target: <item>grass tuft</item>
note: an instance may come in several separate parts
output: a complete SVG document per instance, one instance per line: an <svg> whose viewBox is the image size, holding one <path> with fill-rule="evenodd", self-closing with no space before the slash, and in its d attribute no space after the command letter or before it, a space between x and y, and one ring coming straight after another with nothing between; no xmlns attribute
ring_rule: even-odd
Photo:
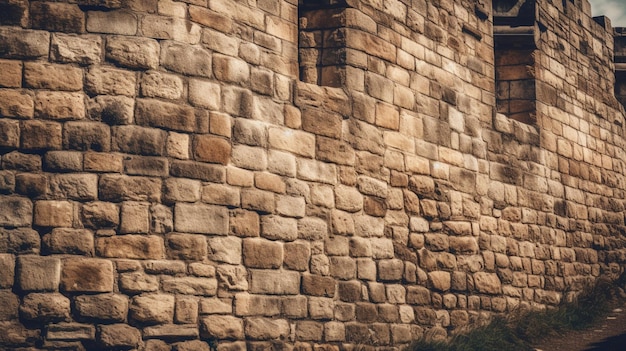
<svg viewBox="0 0 626 351"><path fill-rule="evenodd" d="M624 300L622 289L626 286L626 273L613 283L606 280L598 280L595 285L578 296L573 302L563 303L556 308L552 308L541 311L519 310L510 314L508 318L496 317L489 324L472 329L465 333L456 335L444 341L431 341L424 339L416 340L405 351L529 351L534 349L530 344L555 333L562 333L569 330L579 330L589 327L601 317L605 316L616 301Z"/></svg>

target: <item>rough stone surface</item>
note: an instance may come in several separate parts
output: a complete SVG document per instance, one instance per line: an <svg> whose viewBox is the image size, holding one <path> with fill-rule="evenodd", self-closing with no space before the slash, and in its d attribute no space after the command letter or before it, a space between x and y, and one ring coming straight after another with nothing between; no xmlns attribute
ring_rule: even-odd
<svg viewBox="0 0 626 351"><path fill-rule="evenodd" d="M524 306L544 309L571 298L599 279L616 277L626 262L624 136L626 93L626 32L614 29L605 18L592 18L588 1L527 1L520 8L511 1L385 1L351 0L346 3L281 0L235 1L231 0L0 0L0 350L143 350L147 351L234 350L400 350L420 336L438 339ZM509 36L523 18L542 25L528 28L532 36Z"/></svg>

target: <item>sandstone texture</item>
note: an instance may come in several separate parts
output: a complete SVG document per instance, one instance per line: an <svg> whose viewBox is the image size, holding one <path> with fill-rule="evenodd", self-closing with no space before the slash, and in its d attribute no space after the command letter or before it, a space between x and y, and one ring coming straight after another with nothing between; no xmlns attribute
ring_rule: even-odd
<svg viewBox="0 0 626 351"><path fill-rule="evenodd" d="M614 278L626 269L625 178L626 30L612 28L607 18L592 18L589 1L522 0L368 1L209 0L0 0L0 350L57 350L210 351L267 350L399 350L421 335L440 337L522 307L546 308L571 299L602 276Z"/></svg>

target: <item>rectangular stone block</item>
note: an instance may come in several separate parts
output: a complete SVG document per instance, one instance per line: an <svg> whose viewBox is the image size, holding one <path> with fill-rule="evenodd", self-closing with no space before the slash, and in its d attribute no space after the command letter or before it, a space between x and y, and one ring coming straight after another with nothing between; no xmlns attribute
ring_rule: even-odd
<svg viewBox="0 0 626 351"><path fill-rule="evenodd" d="M170 173L172 176L179 177L197 179L219 183L224 183L226 179L226 171L224 167L216 165L190 161L173 161L170 166Z"/></svg>
<svg viewBox="0 0 626 351"><path fill-rule="evenodd" d="M9 229L0 228L0 252L20 254L25 254L29 253L34 254L39 254L40 250L40 238L39 233L29 228Z"/></svg>
<svg viewBox="0 0 626 351"><path fill-rule="evenodd" d="M5 58L30 59L34 59L48 56L50 38L50 34L45 31L25 30L14 27L4 27L0 29L0 57Z"/></svg>
<svg viewBox="0 0 626 351"><path fill-rule="evenodd" d="M0 256L0 289L9 289L13 287L15 274L15 256L11 254L2 253Z"/></svg>
<svg viewBox="0 0 626 351"><path fill-rule="evenodd" d="M36 93L35 108L35 115L40 118L60 120L77 119L81 119L85 118L85 104L84 99L85 97L83 93L60 92L54 91L39 91Z"/></svg>
<svg viewBox="0 0 626 351"><path fill-rule="evenodd" d="M106 43L106 59L117 64L122 67L126 67L136 69L156 69L159 64L159 58L160 48L159 44L156 40L147 38L140 38L124 36L108 36Z"/></svg>
<svg viewBox="0 0 626 351"><path fill-rule="evenodd" d="M51 233L45 234L42 241L50 253L61 254L94 255L94 237L92 232L85 229L55 228Z"/></svg>
<svg viewBox="0 0 626 351"><path fill-rule="evenodd" d="M102 54L102 38L97 35L85 35L54 33L52 36L50 51L50 58L56 62L71 63L76 63L82 65L87 65L100 63Z"/></svg>
<svg viewBox="0 0 626 351"><path fill-rule="evenodd" d="M113 291L114 278L113 273L113 267L112 262L108 260L87 258L78 258L74 259L67 259L63 261L63 265L61 279L61 287L64 291L71 292L109 292Z"/></svg>
<svg viewBox="0 0 626 351"><path fill-rule="evenodd" d="M153 15L145 15L141 22L141 29L144 36L160 39L168 39L189 44L198 44L200 41L202 31L200 26L183 18L170 17Z"/></svg>
<svg viewBox="0 0 626 351"><path fill-rule="evenodd" d="M61 321L66 321L70 319L70 302L68 298L58 293L30 293L23 298L20 308L20 314L23 319L33 322L46 323Z"/></svg>
<svg viewBox="0 0 626 351"><path fill-rule="evenodd" d="M48 227L72 227L73 221L73 207L71 203L67 201L44 201L42 200L35 203L34 218L34 223L39 226Z"/></svg>
<svg viewBox="0 0 626 351"><path fill-rule="evenodd" d="M15 60L8 60L0 59L0 66L4 67L0 74L0 87L20 88L22 85L22 71L23 65L21 61Z"/></svg>
<svg viewBox="0 0 626 351"><path fill-rule="evenodd" d="M57 291L60 283L61 266L61 262L58 258L37 256L18 256L16 269L17 277L16 282L18 287L23 291Z"/></svg>
<svg viewBox="0 0 626 351"><path fill-rule="evenodd" d="M137 235L129 234L127 235L97 238L96 243L96 251L99 256L114 258L145 259L160 259L164 258L164 243L162 237L151 235Z"/></svg>
<svg viewBox="0 0 626 351"><path fill-rule="evenodd" d="M12 89L0 89L0 113L3 117L26 118L32 118L34 115L34 100L32 95L24 90Z"/></svg>
<svg viewBox="0 0 626 351"><path fill-rule="evenodd" d="M99 191L100 199L104 201L118 202L123 201L145 201L156 202L160 200L161 196L161 179L142 177L134 177L119 175L103 175L100 180L99 185Z"/></svg>
<svg viewBox="0 0 626 351"><path fill-rule="evenodd" d="M137 33L138 21L137 15L130 11L124 10L116 10L112 11L88 11L87 14L86 28L88 32L97 33L105 33L125 35L134 35Z"/></svg>
<svg viewBox="0 0 626 351"><path fill-rule="evenodd" d="M163 290L166 292L185 295L214 296L217 292L217 281L215 278L193 277L174 277L172 278L164 278L162 281Z"/></svg>
<svg viewBox="0 0 626 351"><path fill-rule="evenodd" d="M141 99L137 101L135 115L135 119L138 125L163 128L179 131L192 132L206 132L202 126L202 122L197 118L193 107L164 102L156 100L146 99ZM208 129L208 122L206 128Z"/></svg>
<svg viewBox="0 0 626 351"><path fill-rule="evenodd" d="M173 41L164 41L162 45L161 64L166 68L178 73L195 76L212 77L212 56L210 52L199 46L194 46Z"/></svg>
<svg viewBox="0 0 626 351"><path fill-rule="evenodd" d="M136 84L137 80L135 72L107 67L95 67L87 70L85 77L85 91L91 95L116 95L135 96L136 90Z"/></svg>
<svg viewBox="0 0 626 351"><path fill-rule="evenodd" d="M169 339L174 338L179 339L196 339L199 335L199 329L197 324L166 324L162 325L147 327L143 330L144 337L149 338Z"/></svg>
<svg viewBox="0 0 626 351"><path fill-rule="evenodd" d="M229 217L227 209L224 207L201 204L191 204L179 203L175 205L174 214L174 222L175 230L181 232L208 234L220 234L224 235L228 233L228 229Z"/></svg>
<svg viewBox="0 0 626 351"><path fill-rule="evenodd" d="M32 27L36 29L42 29L50 31L56 31L78 33L84 32L85 20L85 15L81 9L76 4L58 3L38 1L31 4L29 13Z"/></svg>
<svg viewBox="0 0 626 351"><path fill-rule="evenodd" d="M108 152L111 147L111 129L107 124L96 122L84 122L69 122L64 125L63 142L65 148L75 150L87 151Z"/></svg>
<svg viewBox="0 0 626 351"><path fill-rule="evenodd" d="M249 292L253 293L275 295L297 295L300 291L300 273L292 271L280 270L250 270L250 285Z"/></svg>
<svg viewBox="0 0 626 351"><path fill-rule="evenodd" d="M30 226L33 219L33 206L30 200L25 198L17 197L0 196L0 207L3 211L0 211L0 226L17 227L23 227Z"/></svg>
<svg viewBox="0 0 626 351"><path fill-rule="evenodd" d="M71 323L58 323L56 324L51 324L47 327L46 338L48 340L63 340L67 341L76 340L95 340L95 327L89 324Z"/></svg>
<svg viewBox="0 0 626 351"><path fill-rule="evenodd" d="M31 120L23 122L21 132L21 144L22 148L31 150L48 149L61 149L62 143L62 128L60 123L37 120Z"/></svg>

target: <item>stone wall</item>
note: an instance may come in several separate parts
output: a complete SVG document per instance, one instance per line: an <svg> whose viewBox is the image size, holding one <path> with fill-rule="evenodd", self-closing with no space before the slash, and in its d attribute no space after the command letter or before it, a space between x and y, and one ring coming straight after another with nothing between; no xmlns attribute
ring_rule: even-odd
<svg viewBox="0 0 626 351"><path fill-rule="evenodd" d="M592 19L588 1L383 0L314 1L266 0L92 0L56 1L0 0L0 348L8 350L201 350L351 350L364 347L395 351L419 336L443 337L457 329L525 305L542 308L570 299L602 274L619 274L626 260L624 237L624 111L614 92L613 31L607 18ZM508 39L493 38L514 28L522 8L531 34L532 60L502 66L493 59L511 57ZM523 95L533 90L534 102L524 95L524 117L514 116L518 110L500 108L497 86L508 86L511 99L515 80L524 80Z"/></svg>

